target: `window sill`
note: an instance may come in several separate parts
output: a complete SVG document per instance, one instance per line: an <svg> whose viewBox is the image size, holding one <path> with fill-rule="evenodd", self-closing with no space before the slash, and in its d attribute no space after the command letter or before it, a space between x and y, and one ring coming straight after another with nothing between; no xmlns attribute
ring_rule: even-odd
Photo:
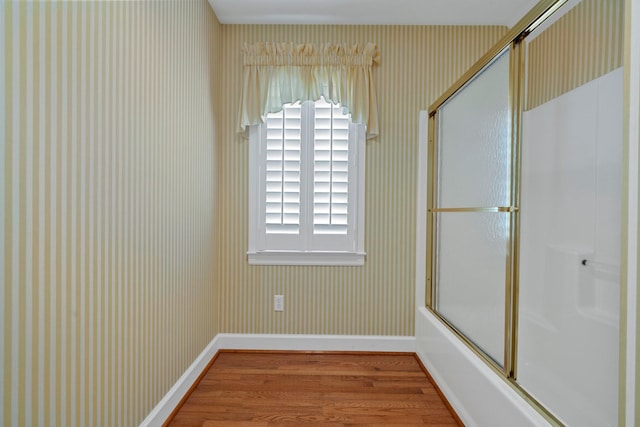
<svg viewBox="0 0 640 427"><path fill-rule="evenodd" d="M289 265L293 266L297 265L318 266L362 266L366 257L366 253L362 252L357 253L353 252L310 252L288 251L261 251L257 252L247 252L249 265Z"/></svg>

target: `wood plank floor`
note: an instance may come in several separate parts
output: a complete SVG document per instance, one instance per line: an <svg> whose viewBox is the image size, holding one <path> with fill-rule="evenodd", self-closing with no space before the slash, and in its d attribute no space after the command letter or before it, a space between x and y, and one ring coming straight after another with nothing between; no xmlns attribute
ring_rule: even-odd
<svg viewBox="0 0 640 427"><path fill-rule="evenodd" d="M290 425L342 426L353 425L457 426L462 424L451 412L413 354L352 354L249 352L221 352L179 410L166 426L267 426Z"/></svg>

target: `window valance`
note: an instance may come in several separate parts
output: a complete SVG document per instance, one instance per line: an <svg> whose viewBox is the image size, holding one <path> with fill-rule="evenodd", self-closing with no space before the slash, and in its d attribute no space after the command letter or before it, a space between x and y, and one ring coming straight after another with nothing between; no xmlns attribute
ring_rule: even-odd
<svg viewBox="0 0 640 427"><path fill-rule="evenodd" d="M284 104L300 101L317 100L322 96L328 101L341 104L345 113L351 113L353 122L366 125L367 139L378 135L377 104L371 69L379 60L379 53L376 45L372 43L349 46L345 44L305 44L261 42L243 45L244 67L244 77L238 127L238 132L245 132L248 126L262 123L266 114L280 111Z"/></svg>

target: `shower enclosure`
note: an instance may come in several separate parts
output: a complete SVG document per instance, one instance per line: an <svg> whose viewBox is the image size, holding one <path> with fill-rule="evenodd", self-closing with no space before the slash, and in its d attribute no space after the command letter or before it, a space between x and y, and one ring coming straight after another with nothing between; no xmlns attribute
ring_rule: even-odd
<svg viewBox="0 0 640 427"><path fill-rule="evenodd" d="M537 409L550 424L586 427L617 426L618 397L618 376L622 153L622 72L612 59L609 69L583 78L572 87L557 89L548 73L571 73L571 65L553 69L553 60L572 53L562 40L578 14L597 13L596 0L585 0L573 17L539 26L562 5L563 1L543 1L512 30L510 34L431 107L429 133L429 170L427 206L427 307L500 376ZM585 22L600 26L606 25L586 16Z"/></svg>

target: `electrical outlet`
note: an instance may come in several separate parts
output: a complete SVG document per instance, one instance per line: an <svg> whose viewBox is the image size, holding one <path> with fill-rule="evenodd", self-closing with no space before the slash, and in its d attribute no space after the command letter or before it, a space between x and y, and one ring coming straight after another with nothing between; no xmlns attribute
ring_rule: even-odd
<svg viewBox="0 0 640 427"><path fill-rule="evenodd" d="M274 295L274 311L284 311L284 296L282 295Z"/></svg>

